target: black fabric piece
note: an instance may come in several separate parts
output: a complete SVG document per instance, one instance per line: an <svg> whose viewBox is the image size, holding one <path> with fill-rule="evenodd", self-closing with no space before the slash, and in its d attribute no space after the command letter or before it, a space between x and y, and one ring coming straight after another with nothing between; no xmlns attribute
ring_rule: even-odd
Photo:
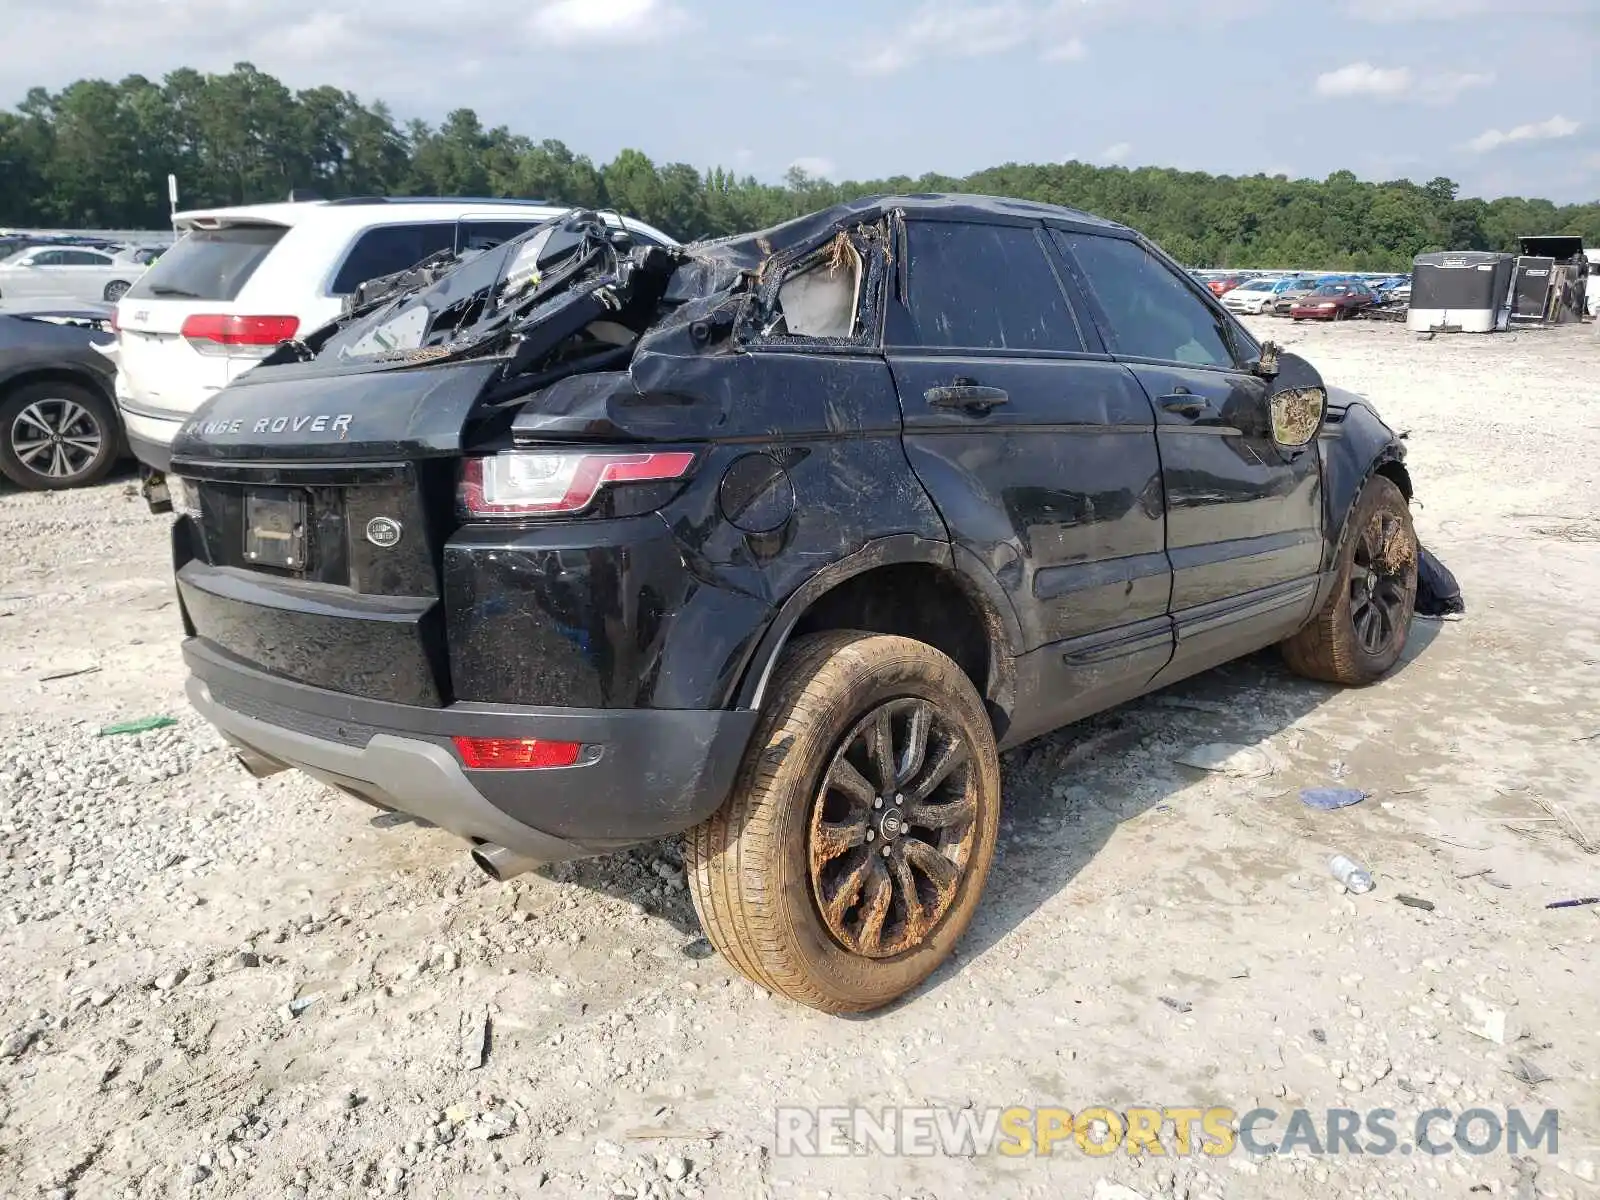
<svg viewBox="0 0 1600 1200"><path fill-rule="evenodd" d="M1418 582L1415 605L1417 615L1433 617L1465 613L1466 606L1457 580L1435 555L1424 547L1420 551L1418 567Z"/></svg>

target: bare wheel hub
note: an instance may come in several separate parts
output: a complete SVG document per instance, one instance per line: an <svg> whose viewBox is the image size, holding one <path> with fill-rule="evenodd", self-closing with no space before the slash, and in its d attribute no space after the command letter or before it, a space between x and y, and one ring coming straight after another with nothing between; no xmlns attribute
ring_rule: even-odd
<svg viewBox="0 0 1600 1200"><path fill-rule="evenodd" d="M976 839L980 781L964 734L929 702L914 698L889 701L869 712L842 740L827 770L813 806L807 843L813 896L828 932L845 948L873 959L889 957L915 948L932 933L956 897Z"/></svg>

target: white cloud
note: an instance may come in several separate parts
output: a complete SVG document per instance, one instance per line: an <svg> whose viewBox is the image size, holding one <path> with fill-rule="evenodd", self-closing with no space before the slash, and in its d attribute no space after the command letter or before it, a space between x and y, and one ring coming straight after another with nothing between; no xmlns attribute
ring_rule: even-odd
<svg viewBox="0 0 1600 1200"><path fill-rule="evenodd" d="M816 179L832 179L836 176L837 170L836 164L831 160L825 157L815 156L804 156L794 160L790 165L790 170L799 170L809 177Z"/></svg>
<svg viewBox="0 0 1600 1200"><path fill-rule="evenodd" d="M1410 100L1433 105L1448 105L1469 89L1487 86L1495 80L1493 72L1457 72L1426 74L1404 67L1383 68L1362 60L1319 75L1314 83L1317 95L1332 99L1367 97L1389 100Z"/></svg>
<svg viewBox="0 0 1600 1200"><path fill-rule="evenodd" d="M1075 37L1046 48L1040 57L1047 62L1072 62L1079 61L1086 57L1087 48L1082 39Z"/></svg>
<svg viewBox="0 0 1600 1200"><path fill-rule="evenodd" d="M683 13L669 4L656 0L555 0L534 12L528 19L528 28L534 35L562 45L648 41L675 31L683 22Z"/></svg>
<svg viewBox="0 0 1600 1200"><path fill-rule="evenodd" d="M1100 157L1102 161L1111 164L1122 164L1132 155L1133 147L1130 142L1119 142L1107 147L1102 151Z"/></svg>
<svg viewBox="0 0 1600 1200"><path fill-rule="evenodd" d="M1344 8L1351 17L1373 23L1390 24L1436 20L1466 20L1490 16L1502 20L1509 18L1524 20L1546 16L1580 15L1592 12L1593 0L1521 0L1510 6L1504 0L1348 0Z"/></svg>
<svg viewBox="0 0 1600 1200"><path fill-rule="evenodd" d="M1041 56L1045 61L1064 62L1082 58L1087 47L1072 32L1081 21L1085 6L1083 0L1051 0L1047 3L1025 3L1019 0L973 5L951 0L936 0L917 11L907 23L883 36L883 45L855 63L858 73L887 76L926 59L979 58L1010 52L1030 43L1044 46Z"/></svg>
<svg viewBox="0 0 1600 1200"><path fill-rule="evenodd" d="M1491 151L1504 145L1518 142L1557 139L1573 136L1581 130L1581 124L1558 114L1544 121L1517 126L1507 131L1490 129L1468 142L1469 149L1481 153Z"/></svg>
<svg viewBox="0 0 1600 1200"><path fill-rule="evenodd" d="M1381 68L1365 62L1357 62L1317 76L1315 88L1318 95L1331 98L1362 96L1393 97L1404 95L1411 89L1413 83L1411 71L1406 68Z"/></svg>

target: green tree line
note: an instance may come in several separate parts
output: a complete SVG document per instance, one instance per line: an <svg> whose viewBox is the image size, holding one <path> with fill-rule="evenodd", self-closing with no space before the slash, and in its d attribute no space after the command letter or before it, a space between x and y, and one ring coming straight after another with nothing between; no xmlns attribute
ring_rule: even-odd
<svg viewBox="0 0 1600 1200"><path fill-rule="evenodd" d="M329 86L294 91L247 62L222 75L179 69L157 82L135 74L120 81L80 80L56 92L33 88L14 112L0 112L0 225L88 228L161 228L167 224L167 174L177 174L186 207L282 200L296 187L328 196L421 194L526 197L622 210L687 240L758 228L849 198L882 192L953 191L1001 194L1080 208L1140 228L1184 263L1199 266L1319 266L1379 270L1404 267L1417 252L1433 249L1513 249L1520 234L1575 233L1600 246L1600 202L1560 207L1544 199L1463 199L1452 180L1366 182L1343 170L1323 180L1221 176L1156 168L1099 167L1083 163L1005 164L962 177L935 175L834 183L791 170L781 185L684 163L657 164L639 149L626 149L602 165L553 139L535 140L501 125L486 129L473 109L456 109L435 127L421 121L398 123L386 106Z"/></svg>

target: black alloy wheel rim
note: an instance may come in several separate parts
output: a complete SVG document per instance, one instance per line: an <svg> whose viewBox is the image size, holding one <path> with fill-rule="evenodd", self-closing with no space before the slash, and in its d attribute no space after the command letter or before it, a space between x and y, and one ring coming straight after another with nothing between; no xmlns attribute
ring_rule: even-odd
<svg viewBox="0 0 1600 1200"><path fill-rule="evenodd" d="M1389 648L1404 629L1409 573L1414 567L1414 557L1400 519L1392 513L1380 512L1366 526L1355 548L1350 580L1351 618L1357 641L1369 655L1379 655Z"/></svg>
<svg viewBox="0 0 1600 1200"><path fill-rule="evenodd" d="M24 407L13 420L9 433L11 450L20 463L31 472L45 478L67 480L85 473L99 456L104 442L104 433L97 418L86 406L68 398L52 398L37 401Z"/></svg>
<svg viewBox="0 0 1600 1200"><path fill-rule="evenodd" d="M980 775L965 735L929 701L904 697L881 704L859 721L841 742L827 770L814 803L807 846L814 901L829 933L845 949L870 958L889 958L915 948L933 933L957 896L978 835Z"/></svg>

